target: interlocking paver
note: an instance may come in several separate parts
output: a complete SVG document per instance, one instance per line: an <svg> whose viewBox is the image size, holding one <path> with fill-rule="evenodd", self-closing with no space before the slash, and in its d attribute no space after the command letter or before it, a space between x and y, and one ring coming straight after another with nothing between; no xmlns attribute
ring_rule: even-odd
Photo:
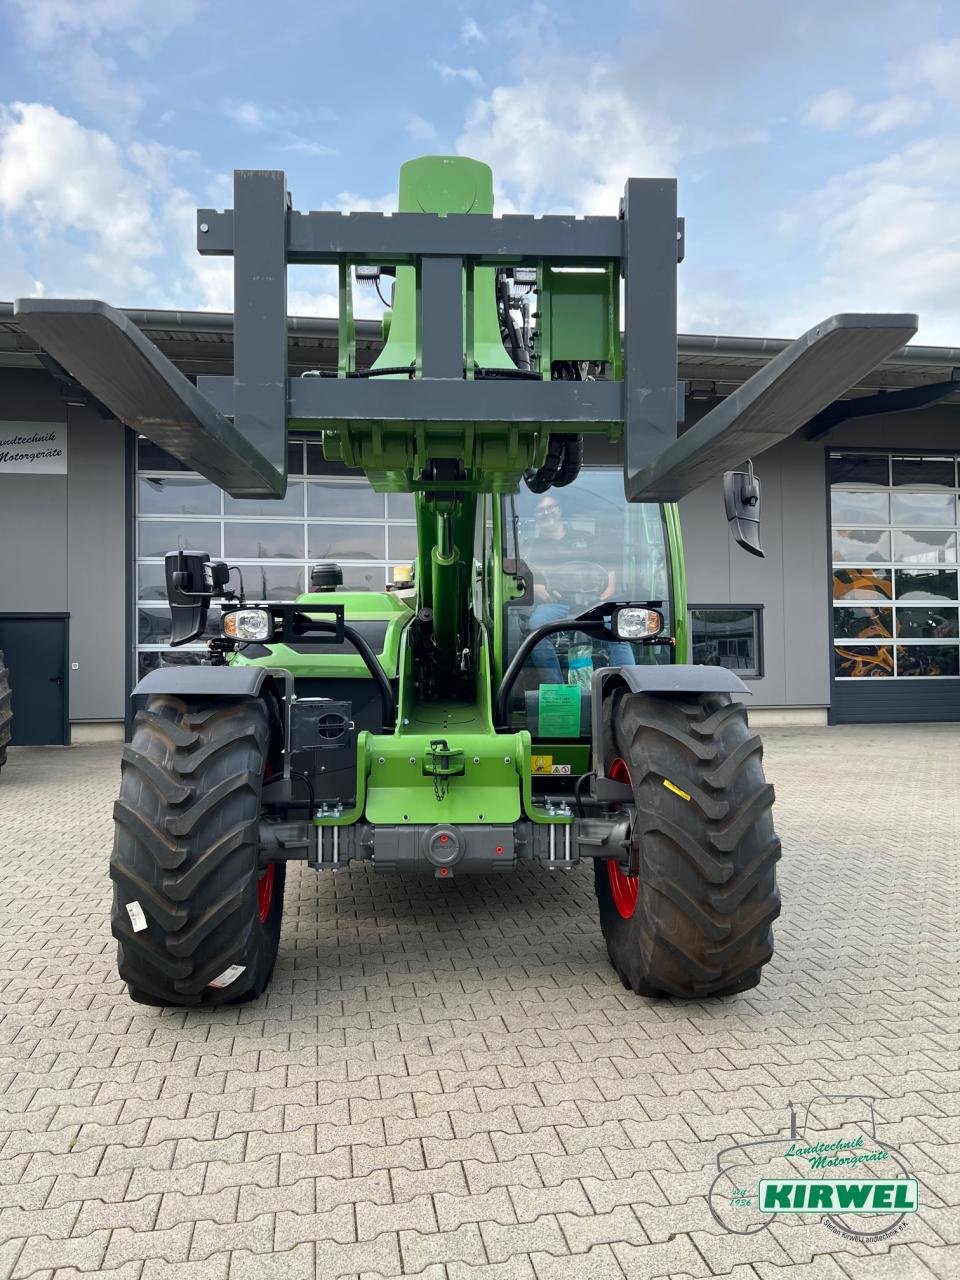
<svg viewBox="0 0 960 1280"><path fill-rule="evenodd" d="M545 1251L559 1256L570 1252L556 1217L548 1213L531 1222L508 1225L492 1222L480 1223L480 1229L488 1257L492 1262L501 1262L515 1256Z"/></svg>
<svg viewBox="0 0 960 1280"><path fill-rule="evenodd" d="M630 1206L620 1206L606 1213L581 1215L577 1213L558 1213L558 1221L570 1250L575 1253L585 1253L598 1244L622 1243L640 1245L648 1243L648 1237L636 1215Z"/></svg>
<svg viewBox="0 0 960 1280"><path fill-rule="evenodd" d="M139 1280L228 1280L230 1263L230 1255L225 1253L199 1261L170 1263L163 1259L149 1259L144 1263Z"/></svg>
<svg viewBox="0 0 960 1280"><path fill-rule="evenodd" d="M189 1246L190 1260L201 1260L219 1253L242 1249L257 1253L270 1254L274 1248L275 1219L273 1214L263 1214L251 1220L221 1224L202 1220L196 1223Z"/></svg>
<svg viewBox="0 0 960 1280"><path fill-rule="evenodd" d="M238 1214L239 1189L230 1187L216 1193L197 1193L193 1194L174 1191L163 1194L156 1221L157 1229L175 1226L182 1222L197 1222L201 1220L209 1220L220 1223L235 1221L238 1217L255 1216Z"/></svg>
<svg viewBox="0 0 960 1280"><path fill-rule="evenodd" d="M417 1231L400 1231L399 1244L403 1259L403 1268L406 1273L415 1274L435 1263L445 1264L454 1261L476 1263L485 1261L489 1248L485 1254L485 1238L481 1236L481 1230L475 1223L466 1223L450 1231L438 1231L428 1234L422 1234Z"/></svg>
<svg viewBox="0 0 960 1280"><path fill-rule="evenodd" d="M0 1185L0 1208L17 1208L25 1210L40 1209L49 1199L56 1181L53 1175L33 1181ZM50 1207L55 1207L68 1201L83 1198L77 1194L61 1194Z"/></svg>
<svg viewBox="0 0 960 1280"><path fill-rule="evenodd" d="M849 1254L838 1259L849 1280L927 1280L933 1274L924 1261L905 1246L895 1244L887 1255L859 1257Z"/></svg>
<svg viewBox="0 0 960 1280"><path fill-rule="evenodd" d="M517 1215L511 1195L506 1188L497 1187L481 1195L468 1195L462 1196L439 1194L434 1196L436 1215L440 1231L450 1231L467 1222L497 1221L503 1223L510 1223L517 1220Z"/></svg>
<svg viewBox="0 0 960 1280"><path fill-rule="evenodd" d="M781 730L766 734L768 774L777 786L784 912L777 928L777 954L758 990L718 1003L641 1000L623 990L604 959L588 865L560 879L529 869L512 878L437 882L379 876L359 866L330 879L291 864L276 983L262 1002L208 1013L163 1011L130 1004L114 969L105 868L119 755L113 746L12 753L0 786L0 815L10 911L0 969L0 1274L30 1280L207 1280L421 1275L422 1280L637 1280L717 1274L733 1280L953 1280L960 1272L952 1215L960 1198L960 1026L955 1000L960 933L952 906L960 847L960 762L955 725ZM801 1111L818 1090L876 1095L878 1123L921 1182L921 1211L890 1241L863 1247L817 1226L792 1225L742 1238L721 1231L704 1199L728 1135L783 1135L788 1101Z"/></svg>
<svg viewBox="0 0 960 1280"><path fill-rule="evenodd" d="M632 1280L656 1280L660 1277L673 1277L688 1276L696 1278L705 1277L711 1274L710 1268L696 1248L689 1236L682 1235L665 1244L632 1245L618 1242L610 1246L625 1275Z"/></svg>
<svg viewBox="0 0 960 1280"><path fill-rule="evenodd" d="M277 1249L285 1250L296 1244L312 1241L333 1241L344 1244L354 1243L357 1239L356 1211L352 1204L346 1203L317 1213L282 1212L276 1215L276 1226L275 1245Z"/></svg>
<svg viewBox="0 0 960 1280"><path fill-rule="evenodd" d="M418 1170L424 1168L427 1161L424 1144L418 1139L411 1138L397 1144L373 1146L358 1146L350 1149L349 1154L355 1174L361 1175L378 1170L400 1168L411 1170ZM438 1147L435 1153L434 1165L439 1168L449 1161L459 1158L452 1153L446 1158L442 1147Z"/></svg>
<svg viewBox="0 0 960 1280"><path fill-rule="evenodd" d="M468 1186L463 1166L458 1163L450 1163L438 1168L418 1170L410 1170L403 1168L394 1168L389 1171L389 1182L392 1187L393 1199L399 1203L412 1199L423 1194L467 1195L473 1189ZM486 1165L482 1168L498 1167Z"/></svg>
<svg viewBox="0 0 960 1280"><path fill-rule="evenodd" d="M316 1244L316 1276L334 1278L370 1271L383 1275L400 1274L402 1266L398 1236L393 1233L385 1233L373 1240L365 1240L350 1244L342 1244L329 1240L322 1240Z"/></svg>
<svg viewBox="0 0 960 1280"><path fill-rule="evenodd" d="M515 1216L519 1222L531 1222L546 1212L558 1213L565 1212L587 1216L592 1215L593 1209L581 1182L575 1179L571 1179L552 1186L548 1190L521 1186L509 1186L509 1194ZM498 1218L501 1222L509 1221L505 1218Z"/></svg>
<svg viewBox="0 0 960 1280"><path fill-rule="evenodd" d="M315 1270L315 1247L306 1243L286 1251L268 1255L241 1250L230 1253L228 1280L302 1280L322 1273Z"/></svg>
<svg viewBox="0 0 960 1280"><path fill-rule="evenodd" d="M564 1257L557 1257L544 1253L534 1253L532 1259L537 1280L622 1280L624 1273L609 1245L597 1245L586 1253Z"/></svg>
<svg viewBox="0 0 960 1280"><path fill-rule="evenodd" d="M81 1236L100 1228L128 1228L137 1232L148 1232L159 1226L172 1225L168 1223L157 1223L161 1202L160 1193L134 1200L106 1202L96 1199L88 1199L83 1202L72 1232L74 1236Z"/></svg>
<svg viewBox="0 0 960 1280"><path fill-rule="evenodd" d="M472 1264L460 1261L451 1261L446 1268L446 1280L536 1280L536 1273L531 1260L520 1257L514 1257L505 1263L497 1264L486 1263L480 1264ZM361 1280L373 1280L372 1277L362 1277Z"/></svg>
<svg viewBox="0 0 960 1280"><path fill-rule="evenodd" d="M194 1228L192 1223L183 1223L165 1230L148 1230L138 1231L128 1228L122 1228L111 1231L103 1267L115 1266L133 1260L143 1261L148 1258L158 1258L168 1262L185 1262L189 1255Z"/></svg>

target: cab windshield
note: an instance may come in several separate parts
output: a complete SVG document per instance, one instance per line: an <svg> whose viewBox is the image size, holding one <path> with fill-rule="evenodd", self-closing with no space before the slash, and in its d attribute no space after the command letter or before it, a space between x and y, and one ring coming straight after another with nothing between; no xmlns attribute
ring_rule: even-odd
<svg viewBox="0 0 960 1280"><path fill-rule="evenodd" d="M508 557L515 555L528 566L533 596L533 603L511 604L507 610L508 658L513 656L523 639L540 625L573 616L604 600L662 601L666 635L671 632L669 563L662 507L658 504L629 504L624 500L621 468L584 468L572 485L537 495L524 487L514 496L504 500L504 540ZM515 708L521 710L524 693L536 692L540 685L577 684L587 689L594 667L670 661L668 647L586 637L576 632L563 632L544 640L530 655L517 686Z"/></svg>

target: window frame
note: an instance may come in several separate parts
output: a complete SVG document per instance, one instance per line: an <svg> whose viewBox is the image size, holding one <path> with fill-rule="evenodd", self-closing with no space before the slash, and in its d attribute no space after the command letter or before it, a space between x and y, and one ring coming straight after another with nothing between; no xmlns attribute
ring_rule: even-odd
<svg viewBox="0 0 960 1280"><path fill-rule="evenodd" d="M735 668L722 668L730 671L744 681L759 680L763 679L765 674L764 649L764 631L763 624L764 604L760 603L729 602L723 603L699 603L687 602L687 620L689 631L689 647L692 661L694 642L694 629L693 614L697 612L720 611L726 612L736 610L749 611L754 614L755 658L755 670L749 672Z"/></svg>

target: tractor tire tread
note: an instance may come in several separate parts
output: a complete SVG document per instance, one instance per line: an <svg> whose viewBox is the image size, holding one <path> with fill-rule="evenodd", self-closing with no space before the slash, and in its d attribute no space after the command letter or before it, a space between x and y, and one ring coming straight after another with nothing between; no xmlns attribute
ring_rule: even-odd
<svg viewBox="0 0 960 1280"><path fill-rule="evenodd" d="M603 930L611 963L626 987L642 995L690 998L736 994L756 985L772 952L772 924L781 910L775 872L781 849L772 824L773 787L764 780L761 741L748 727L745 709L726 694L643 694L619 693L604 716L606 764L621 756L629 769L636 802L631 868L638 873L638 902L631 916L623 917L614 902L606 863L595 861L595 879Z"/></svg>
<svg viewBox="0 0 960 1280"><path fill-rule="evenodd" d="M268 704L258 699L152 696L135 718L133 739L122 755L120 795L114 806L116 825L111 870L114 887L112 930L118 941L118 968L134 1000L153 1005L181 1006L235 1003L259 997L270 978L278 949L285 866L274 867L273 900L265 922L260 919L258 903L260 793L270 751L273 722ZM127 906L137 901L147 924L135 931ZM229 969L239 972L224 988L209 985Z"/></svg>

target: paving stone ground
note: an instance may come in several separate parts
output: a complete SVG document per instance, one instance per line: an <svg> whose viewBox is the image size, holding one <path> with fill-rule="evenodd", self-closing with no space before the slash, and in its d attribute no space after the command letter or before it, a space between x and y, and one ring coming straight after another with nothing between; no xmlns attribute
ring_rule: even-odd
<svg viewBox="0 0 960 1280"><path fill-rule="evenodd" d="M245 1008L180 1013L133 1006L115 974L107 869L119 751L112 747L12 751L0 783L0 848L5 870L0 965L0 1276L204 1280L421 1275L426 1280L531 1280L730 1276L735 1280L895 1280L960 1278L960 1071L958 869L960 846L960 729L953 725L785 730L767 733L767 771L777 787L784 911L777 929L777 954L756 991L714 1003L651 1002L624 991L608 966L599 933L589 866L561 878L533 869L513 877L438 881L379 877L360 866L326 878L292 865L278 968L268 996ZM819 1094L874 1096L880 1138L897 1149L920 1182L921 1207L890 1240L864 1244L797 1217L751 1235L729 1234L710 1215L706 1199L721 1150L740 1140L787 1135L787 1103L802 1109Z"/></svg>

